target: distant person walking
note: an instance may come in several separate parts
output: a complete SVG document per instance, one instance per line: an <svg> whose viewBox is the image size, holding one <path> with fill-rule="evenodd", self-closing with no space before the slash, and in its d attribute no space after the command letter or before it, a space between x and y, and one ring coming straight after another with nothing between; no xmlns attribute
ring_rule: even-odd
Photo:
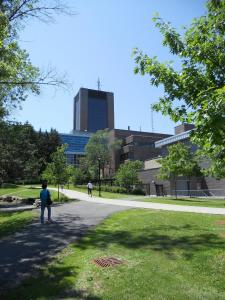
<svg viewBox="0 0 225 300"><path fill-rule="evenodd" d="M40 193L41 207L41 214L40 219L42 224L44 224L44 213L46 207L48 211L48 219L46 223L52 223L51 214L51 206L52 202L50 193L48 189L47 188L47 183L43 183L42 185L42 189Z"/></svg>
<svg viewBox="0 0 225 300"><path fill-rule="evenodd" d="M92 198L92 193L93 187L92 183L89 181L87 185L88 192L88 196L89 194Z"/></svg>

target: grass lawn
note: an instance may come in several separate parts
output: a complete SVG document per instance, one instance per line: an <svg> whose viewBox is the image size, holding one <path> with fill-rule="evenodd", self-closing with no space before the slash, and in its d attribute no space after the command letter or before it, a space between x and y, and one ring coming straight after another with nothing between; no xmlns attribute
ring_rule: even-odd
<svg viewBox="0 0 225 300"><path fill-rule="evenodd" d="M124 194L105 192L101 192L102 198L115 199L127 199L136 201L147 202L160 203L171 204L186 205L195 206L199 206L225 208L225 200L221 199L197 198L180 198L176 199L171 197L162 197L148 198L141 196L130 195ZM80 192L87 193L87 190L84 188L70 186L70 190L74 190ZM93 196L99 197L98 196L98 190L93 190Z"/></svg>
<svg viewBox="0 0 225 300"><path fill-rule="evenodd" d="M115 199L122 199L131 198L135 198L135 199L139 197L139 196L132 195L126 194L115 193L109 192L101 191L101 196L102 198ZM69 190L74 190L80 192L87 193L87 189L83 188L70 186ZM98 187L92 191L93 195L94 196L99 197Z"/></svg>
<svg viewBox="0 0 225 300"><path fill-rule="evenodd" d="M36 188L32 188L27 186L16 186L12 188L0 188L0 196L3 195L17 196L23 198L39 198L40 194L40 189ZM58 193L55 191L50 191L51 193L52 199L53 201L57 201L58 199ZM68 200L68 198L62 194L60 192L60 199L64 201Z"/></svg>
<svg viewBox="0 0 225 300"><path fill-rule="evenodd" d="M8 300L19 299L53 299L126 300L159 299L163 300L186 299L225 299L225 219L219 216L150 210L132 209L114 215L93 230L85 237L76 243L68 247L54 259L52 263L45 267L39 277L29 279L21 286L5 295L4 299ZM92 263L93 259L107 256L119 258L125 263L114 267L101 268Z"/></svg>
<svg viewBox="0 0 225 300"><path fill-rule="evenodd" d="M196 198L178 198L178 199L166 197L157 197L155 198L146 198L136 199L134 200L145 202L161 203L168 204L188 205L191 206L197 206L214 207L225 208L225 201L224 199L220 199Z"/></svg>
<svg viewBox="0 0 225 300"><path fill-rule="evenodd" d="M1 238L12 233L17 231L25 226L29 223L37 216L37 212L31 211L20 211L18 212L0 212L0 238Z"/></svg>
<svg viewBox="0 0 225 300"><path fill-rule="evenodd" d="M5 195L13 195L15 192L20 193L24 190L27 189L21 186L13 186L15 187L5 188L0 188L0 196Z"/></svg>

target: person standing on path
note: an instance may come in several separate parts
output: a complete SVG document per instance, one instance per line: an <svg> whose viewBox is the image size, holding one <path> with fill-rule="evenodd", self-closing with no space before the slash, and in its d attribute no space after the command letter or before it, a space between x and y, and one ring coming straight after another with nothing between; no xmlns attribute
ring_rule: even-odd
<svg viewBox="0 0 225 300"><path fill-rule="evenodd" d="M91 182L89 181L87 185L88 192L88 196L89 194L92 198L92 192L93 186Z"/></svg>
<svg viewBox="0 0 225 300"><path fill-rule="evenodd" d="M48 219L47 223L51 223L52 222L51 215L51 203L52 205L51 196L49 190L47 188L47 184L45 181L42 185L42 189L40 193L41 207L41 214L40 216L41 224L44 224L44 212L46 207L48 211Z"/></svg>

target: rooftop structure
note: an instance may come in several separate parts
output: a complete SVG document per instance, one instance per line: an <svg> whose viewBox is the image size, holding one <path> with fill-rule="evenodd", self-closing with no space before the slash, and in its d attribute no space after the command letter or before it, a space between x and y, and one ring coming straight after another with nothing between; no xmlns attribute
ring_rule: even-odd
<svg viewBox="0 0 225 300"><path fill-rule="evenodd" d="M155 142L155 147L157 148L161 148L162 146L166 146L177 142L182 141L186 139L189 139L190 135L190 134L192 130L188 130L190 131L183 132L179 134L172 136L169 137Z"/></svg>
<svg viewBox="0 0 225 300"><path fill-rule="evenodd" d="M73 129L77 131L81 131L96 132L96 131L108 128L109 129L114 129L114 97L113 93L104 91L84 88L80 88L79 92L77 94L74 99L74 120Z"/></svg>

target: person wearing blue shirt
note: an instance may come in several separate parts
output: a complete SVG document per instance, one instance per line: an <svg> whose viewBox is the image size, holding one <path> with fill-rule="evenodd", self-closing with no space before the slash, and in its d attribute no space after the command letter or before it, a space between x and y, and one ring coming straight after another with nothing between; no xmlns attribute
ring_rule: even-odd
<svg viewBox="0 0 225 300"><path fill-rule="evenodd" d="M48 199L51 199L51 196L49 190L47 188L47 183L43 183L42 185L42 189L40 193L41 207L41 214L40 219L42 224L44 224L44 212L46 207L48 211L48 219L47 223L51 223L52 222L51 215L51 205L48 204Z"/></svg>

